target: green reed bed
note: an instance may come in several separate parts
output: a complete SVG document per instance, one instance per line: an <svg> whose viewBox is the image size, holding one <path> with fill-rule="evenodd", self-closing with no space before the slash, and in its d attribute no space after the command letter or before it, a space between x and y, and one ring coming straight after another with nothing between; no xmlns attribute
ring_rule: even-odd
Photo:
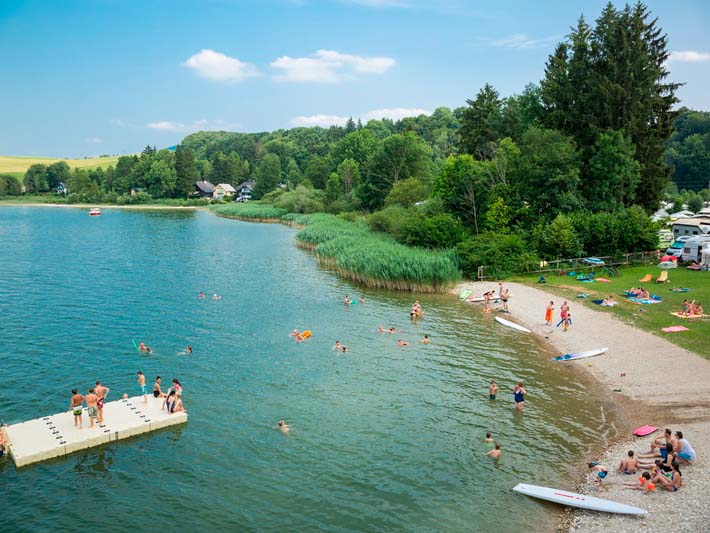
<svg viewBox="0 0 710 533"><path fill-rule="evenodd" d="M368 287L427 292L444 292L461 277L453 254L408 247L397 243L387 237L372 233L365 224L346 221L330 215L321 215L310 220L310 224L296 235L296 239L300 246L315 250L318 260L322 265L335 271L342 277L362 284ZM308 220L292 218L294 222L308 222Z"/></svg>
<svg viewBox="0 0 710 533"><path fill-rule="evenodd" d="M252 203L233 203L225 205L220 205L213 208L213 211L216 215L224 217L257 222L280 222L282 217L286 214L286 210L269 205L265 205Z"/></svg>

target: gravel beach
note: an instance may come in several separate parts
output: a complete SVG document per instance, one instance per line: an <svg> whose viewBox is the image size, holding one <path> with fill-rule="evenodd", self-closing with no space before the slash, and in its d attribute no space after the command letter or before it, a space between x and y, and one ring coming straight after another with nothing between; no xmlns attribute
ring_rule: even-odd
<svg viewBox="0 0 710 533"><path fill-rule="evenodd" d="M590 309L568 299L573 322L568 331L544 325L545 306L552 300L555 304L554 325L559 319L559 309L564 299L535 287L505 282L510 291L509 312L501 316L526 327L543 338L562 354L609 347L607 354L582 360L554 364L571 364L588 374L606 389L632 427L650 424L682 431L699 455L693 465L682 468L684 485L678 493L659 491L646 495L639 491L623 489L622 483L636 480L638 476L626 476L616 473L617 465L631 448L640 454L648 451L651 437L637 438L631 436L605 449L596 450L598 459L610 472L601 494L591 485L585 471L579 474L584 477L577 491L647 509L650 513L642 518L575 510L562 529L575 532L631 531L710 531L710 497L706 494L710 483L710 396L706 393L710 382L710 361L652 334L625 324L609 313ZM457 295L463 290L471 290L476 297L490 290L498 291L497 282L467 282L457 286L454 291ZM494 313L498 313L498 305L494 305Z"/></svg>

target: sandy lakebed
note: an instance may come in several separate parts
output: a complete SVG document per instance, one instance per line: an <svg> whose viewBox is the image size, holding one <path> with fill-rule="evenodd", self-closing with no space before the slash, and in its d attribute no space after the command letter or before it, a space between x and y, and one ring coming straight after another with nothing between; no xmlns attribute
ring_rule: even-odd
<svg viewBox="0 0 710 533"><path fill-rule="evenodd" d="M683 468L683 487L676 493L659 490L648 494L623 488L623 483L636 481L636 476L626 476L617 472L617 467L629 449L638 453L648 452L651 436L641 438L630 436L608 445L604 441L593 456L610 471L600 494L591 482L591 477L582 468L578 487L561 487L647 509L650 514L638 517L581 511L570 512L559 529L572 532L641 531L703 531L710 527L710 509L707 488L710 483L710 398L706 392L710 380L710 361L652 334L627 325L602 309L592 310L574 301L568 301L573 322L569 330L544 325L545 307L552 300L556 306L552 324L559 322L559 310L564 299L543 290L518 283L506 283L510 291L509 313L504 314L505 318L525 326L544 339L557 351L563 354L608 347L609 351L601 356L558 364L571 364L593 379L617 405L629 428L650 424L660 427L654 438L666 427L682 431L697 453L697 458L692 465ZM477 297L490 290L499 291L496 282L467 282L458 285L452 292L458 294L463 290L471 290ZM534 386L530 399L530 408L534 408ZM499 305L494 305L492 312L497 313ZM535 484L536 480L519 480Z"/></svg>

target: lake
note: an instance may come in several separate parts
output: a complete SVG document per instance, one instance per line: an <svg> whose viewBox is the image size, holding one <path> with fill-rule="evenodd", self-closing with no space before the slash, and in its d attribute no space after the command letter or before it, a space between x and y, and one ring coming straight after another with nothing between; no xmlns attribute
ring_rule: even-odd
<svg viewBox="0 0 710 533"><path fill-rule="evenodd" d="M16 470L10 459L0 458L3 522L16 530L75 530L94 522L111 531L184 530L438 530L519 531L553 526L557 510L511 492L517 481L570 487L581 460L596 443L609 415L569 366L549 363L552 354L537 339L496 325L492 317L450 296L418 295L427 315L421 323L409 322L413 294L363 290L318 267L313 255L293 246L294 230L281 225L248 223L218 218L205 211L139 211L105 209L102 217L88 217L88 209L4 207L0 208L0 315L2 319L0 417L9 424L67 410L72 387L85 392L98 378L111 389L109 400L136 393L136 370L145 372L149 389L155 376L181 379L189 423ZM514 412L511 389L516 380L523 380L529 393L525 414ZM503 445L499 463L485 456L483 441L487 430ZM314 337L298 345L288 335L293 328L311 329ZM497 401L487 399L487 385L494 377L502 388ZM132 339L150 345L156 353L145 356L133 349ZM344 307L344 295L365 295L367 303ZM377 332L378 325L395 326L402 331L394 336ZM289 436L274 429L281 418L294 428ZM350 348L344 355L330 350L337 338ZM429 346L417 342L426 333L433 339ZM188 343L195 349L192 355L179 354ZM405 348L395 346L399 337L412 343Z"/></svg>

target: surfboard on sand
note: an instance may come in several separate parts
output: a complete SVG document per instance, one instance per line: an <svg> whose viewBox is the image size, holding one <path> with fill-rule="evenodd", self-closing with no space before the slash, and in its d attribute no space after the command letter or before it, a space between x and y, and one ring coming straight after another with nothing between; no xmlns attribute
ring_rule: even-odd
<svg viewBox="0 0 710 533"><path fill-rule="evenodd" d="M612 501L553 488L520 483L513 488L514 491L532 497L572 507L603 512L634 515L645 515L649 512L643 509Z"/></svg>
<svg viewBox="0 0 710 533"><path fill-rule="evenodd" d="M471 295L473 291L469 290L463 290L459 295L459 299L463 300L467 298Z"/></svg>
<svg viewBox="0 0 710 533"><path fill-rule="evenodd" d="M531 330L520 325L502 318L496 315L495 319L498 323L516 330L527 333L531 333Z"/></svg>
<svg viewBox="0 0 710 533"><path fill-rule="evenodd" d="M645 425L638 428L637 428L633 431L633 435L641 437L648 435L654 432L658 429L656 426L649 425Z"/></svg>
<svg viewBox="0 0 710 533"><path fill-rule="evenodd" d="M580 352L570 354L566 354L555 357L550 360L554 361L566 361L585 358L596 356L607 352L609 348L605 347L606 348L601 348Z"/></svg>

